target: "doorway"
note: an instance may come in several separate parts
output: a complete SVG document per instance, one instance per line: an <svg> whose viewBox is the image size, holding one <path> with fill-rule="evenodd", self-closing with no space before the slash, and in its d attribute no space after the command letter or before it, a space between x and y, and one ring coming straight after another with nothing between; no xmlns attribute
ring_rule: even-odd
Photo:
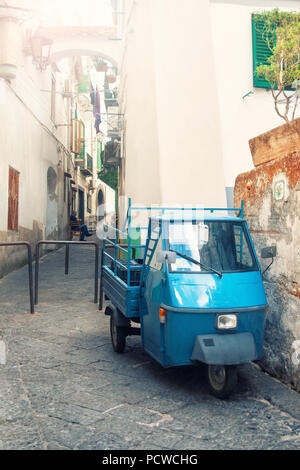
<svg viewBox="0 0 300 470"><path fill-rule="evenodd" d="M78 188L78 218L82 220L82 223L84 223L84 218L85 214L84 207L84 191Z"/></svg>
<svg viewBox="0 0 300 470"><path fill-rule="evenodd" d="M98 193L98 197L97 213L97 221L99 221L103 219L105 215L104 204L104 195L102 190L100 189Z"/></svg>

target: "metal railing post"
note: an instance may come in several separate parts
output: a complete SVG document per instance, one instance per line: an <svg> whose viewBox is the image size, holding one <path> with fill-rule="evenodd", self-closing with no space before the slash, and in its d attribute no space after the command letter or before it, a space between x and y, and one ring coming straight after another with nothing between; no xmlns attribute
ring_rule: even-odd
<svg viewBox="0 0 300 470"><path fill-rule="evenodd" d="M38 286L39 280L39 247L40 243L38 242L36 246L35 266L35 299L34 301L35 305L38 304L38 294L39 284Z"/></svg>
<svg viewBox="0 0 300 470"><path fill-rule="evenodd" d="M34 306L33 287L33 277L32 258L32 253L31 246L29 243L25 245L27 245L28 255L28 268L29 284L29 288L30 306L30 310L31 314L34 314Z"/></svg>
<svg viewBox="0 0 300 470"><path fill-rule="evenodd" d="M65 252L65 275L68 275L69 273L69 245L66 245Z"/></svg>
<svg viewBox="0 0 300 470"><path fill-rule="evenodd" d="M99 310L101 311L103 308L103 273L104 254L104 250L103 243L102 244L101 254L100 267L100 278L99 297Z"/></svg>
<svg viewBox="0 0 300 470"><path fill-rule="evenodd" d="M95 248L94 286L94 303L97 303L98 299L98 288L99 266L99 245L97 242L75 241L42 240L37 243L36 248L36 253L35 276L35 304L38 304L39 284L39 249L40 245L66 245L65 258L65 274L68 274L69 270L69 245L81 245L94 246Z"/></svg>
<svg viewBox="0 0 300 470"><path fill-rule="evenodd" d="M99 245L97 242L95 245L95 268L94 287L94 303L96 304L98 300L98 286L99 268Z"/></svg>

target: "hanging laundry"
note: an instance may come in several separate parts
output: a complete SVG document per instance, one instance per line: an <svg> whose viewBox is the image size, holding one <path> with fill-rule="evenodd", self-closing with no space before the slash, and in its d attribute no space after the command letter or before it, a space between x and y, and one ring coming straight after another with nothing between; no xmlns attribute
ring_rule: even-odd
<svg viewBox="0 0 300 470"><path fill-rule="evenodd" d="M95 123L94 126L96 130L97 135L100 131L100 127L99 127L101 123L101 120L100 115L97 115L95 119Z"/></svg>
<svg viewBox="0 0 300 470"><path fill-rule="evenodd" d="M100 116L100 95L98 89L98 87L96 87L95 98L94 107L93 111L95 116L99 114Z"/></svg>

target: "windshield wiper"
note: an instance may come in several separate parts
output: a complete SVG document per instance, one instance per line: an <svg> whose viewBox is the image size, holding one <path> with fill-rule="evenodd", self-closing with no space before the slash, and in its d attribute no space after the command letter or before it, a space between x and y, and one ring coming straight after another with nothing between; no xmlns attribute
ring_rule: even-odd
<svg viewBox="0 0 300 470"><path fill-rule="evenodd" d="M208 271L211 271L218 275L221 279L223 277L221 272L218 271L211 267L209 267L198 261L182 253L178 252L175 250L170 249L170 251L174 252L179 256L193 263L198 265Z"/></svg>

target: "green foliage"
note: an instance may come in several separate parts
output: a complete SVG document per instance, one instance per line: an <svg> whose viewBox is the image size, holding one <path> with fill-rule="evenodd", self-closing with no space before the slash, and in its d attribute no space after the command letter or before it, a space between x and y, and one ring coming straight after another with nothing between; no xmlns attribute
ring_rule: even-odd
<svg viewBox="0 0 300 470"><path fill-rule="evenodd" d="M293 105L292 120L294 118L298 100L298 96L296 96L296 100L292 100L290 96L285 92L286 88L296 83L296 87L300 89L300 13L292 12L281 12L277 9L270 11L265 11L254 15L256 29L260 32L272 53L268 60L268 64L256 66L256 73L258 77L262 77L269 82L275 102L275 108L277 113L287 121L289 109ZM284 97L283 101L286 106L284 114L280 114L278 106L279 102L278 97Z"/></svg>
<svg viewBox="0 0 300 470"><path fill-rule="evenodd" d="M105 170L98 173L98 178L106 184L110 186L112 189L117 190L118 186L118 169L114 167L115 168L110 168Z"/></svg>

